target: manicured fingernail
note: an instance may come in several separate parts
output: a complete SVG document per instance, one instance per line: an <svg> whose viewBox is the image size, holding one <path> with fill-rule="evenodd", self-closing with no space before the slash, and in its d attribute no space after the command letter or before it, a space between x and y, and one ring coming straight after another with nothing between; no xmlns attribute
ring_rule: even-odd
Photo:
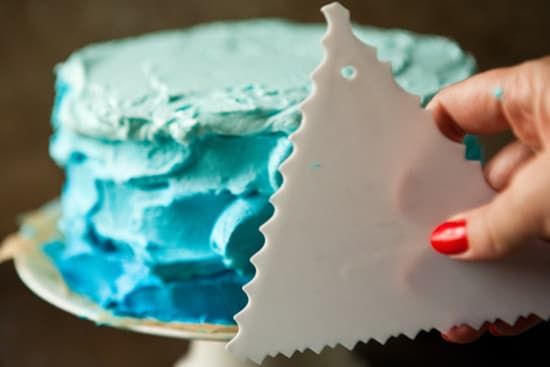
<svg viewBox="0 0 550 367"><path fill-rule="evenodd" d="M444 222L435 228L431 236L431 243L433 248L440 253L447 255L453 255L461 253L468 249L468 243L466 229L466 221L462 219L460 220L452 220Z"/></svg>

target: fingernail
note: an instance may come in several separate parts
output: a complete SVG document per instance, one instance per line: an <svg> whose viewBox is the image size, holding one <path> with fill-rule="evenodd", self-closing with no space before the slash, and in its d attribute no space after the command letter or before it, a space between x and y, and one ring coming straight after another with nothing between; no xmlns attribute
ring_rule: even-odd
<svg viewBox="0 0 550 367"><path fill-rule="evenodd" d="M468 243L466 229L466 221L462 219L460 220L452 220L444 222L435 228L431 236L431 243L433 248L440 253L447 255L453 255L461 253L468 249Z"/></svg>

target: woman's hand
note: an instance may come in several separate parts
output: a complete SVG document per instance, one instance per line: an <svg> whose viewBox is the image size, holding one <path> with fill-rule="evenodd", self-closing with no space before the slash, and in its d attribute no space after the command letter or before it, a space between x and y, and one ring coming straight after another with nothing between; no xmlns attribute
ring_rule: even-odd
<svg viewBox="0 0 550 367"><path fill-rule="evenodd" d="M518 139L505 147L484 166L486 180L498 193L489 204L462 213L458 213L446 222L435 228L431 238L434 249L459 260L481 260L494 259L506 256L535 238L550 238L550 56L511 67L493 70L478 75L442 90L428 105L441 131L452 140L461 141L466 133L485 135L511 130ZM475 330L466 325L454 327L442 335L449 341L464 343L473 341L487 330L496 335L512 335L525 331L541 320L532 315L526 318L520 318L514 326L498 321L493 324L486 324L479 330Z"/></svg>

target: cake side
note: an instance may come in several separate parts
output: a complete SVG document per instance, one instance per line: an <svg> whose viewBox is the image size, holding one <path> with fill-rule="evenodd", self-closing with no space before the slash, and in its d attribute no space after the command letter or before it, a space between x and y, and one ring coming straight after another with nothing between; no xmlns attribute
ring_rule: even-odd
<svg viewBox="0 0 550 367"><path fill-rule="evenodd" d="M77 52L57 68L57 96L53 114L54 132L51 142L51 155L66 170L67 178L62 197L63 215L60 225L65 239L45 247L70 287L117 314L182 322L230 324L234 314L247 303L241 287L254 274L248 258L262 246L263 239L257 228L273 214L268 199L282 183L277 169L292 150L287 137L300 123L299 104L310 92L309 75L322 57L320 42L325 27L321 25L301 25L274 19L201 25L184 31L165 32L91 46ZM378 46L380 58L390 61L397 81L405 89L420 96L424 103L443 86L467 77L474 69L474 61L454 43L440 37L422 36L403 31L356 27L358 36L366 42Z"/></svg>

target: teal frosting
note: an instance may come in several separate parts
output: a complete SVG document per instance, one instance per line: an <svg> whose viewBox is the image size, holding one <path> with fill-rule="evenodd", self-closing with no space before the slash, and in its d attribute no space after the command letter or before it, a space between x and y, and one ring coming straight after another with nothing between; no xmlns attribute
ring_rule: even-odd
<svg viewBox="0 0 550 367"><path fill-rule="evenodd" d="M258 228L273 214L268 199L282 184L278 169L292 149L287 136L298 127L301 119L299 105L309 94L311 87L309 76L322 59L321 39L326 27L320 24L303 25L277 20L253 20L202 25L186 30L164 32L89 46L75 53L57 67L56 99L53 114L54 134L51 141L51 154L58 164L65 168L67 177L62 197L63 216L59 224L65 239L49 244L46 249L71 289L88 297L116 314L176 321L231 324L233 315L247 303L241 287L255 272L248 259L262 246L263 238ZM377 46L381 60L389 61L398 83L425 103L443 86L467 77L474 70L474 61L455 44L441 37L415 35L406 31L376 29L356 26L357 35L367 43Z"/></svg>
<svg viewBox="0 0 550 367"><path fill-rule="evenodd" d="M493 94L498 101L501 101L503 97L504 93L504 89L502 87L498 86L494 88L493 93Z"/></svg>
<svg viewBox="0 0 550 367"><path fill-rule="evenodd" d="M251 21L208 24L185 30L157 33L136 38L89 46L75 53L56 69L63 95L56 118L60 124L85 135L118 141L130 139L154 141L167 139L182 143L210 134L229 135L241 135L265 132L292 132L300 122L299 103L308 95L310 88L308 77L321 60L323 51L319 42L325 30L323 25L301 25L274 20ZM474 61L455 44L441 37L415 35L409 32L393 30L386 31L356 26L356 34L367 43L378 47L380 59L391 63L396 80L403 88L427 99L444 85L466 78L474 70Z"/></svg>

